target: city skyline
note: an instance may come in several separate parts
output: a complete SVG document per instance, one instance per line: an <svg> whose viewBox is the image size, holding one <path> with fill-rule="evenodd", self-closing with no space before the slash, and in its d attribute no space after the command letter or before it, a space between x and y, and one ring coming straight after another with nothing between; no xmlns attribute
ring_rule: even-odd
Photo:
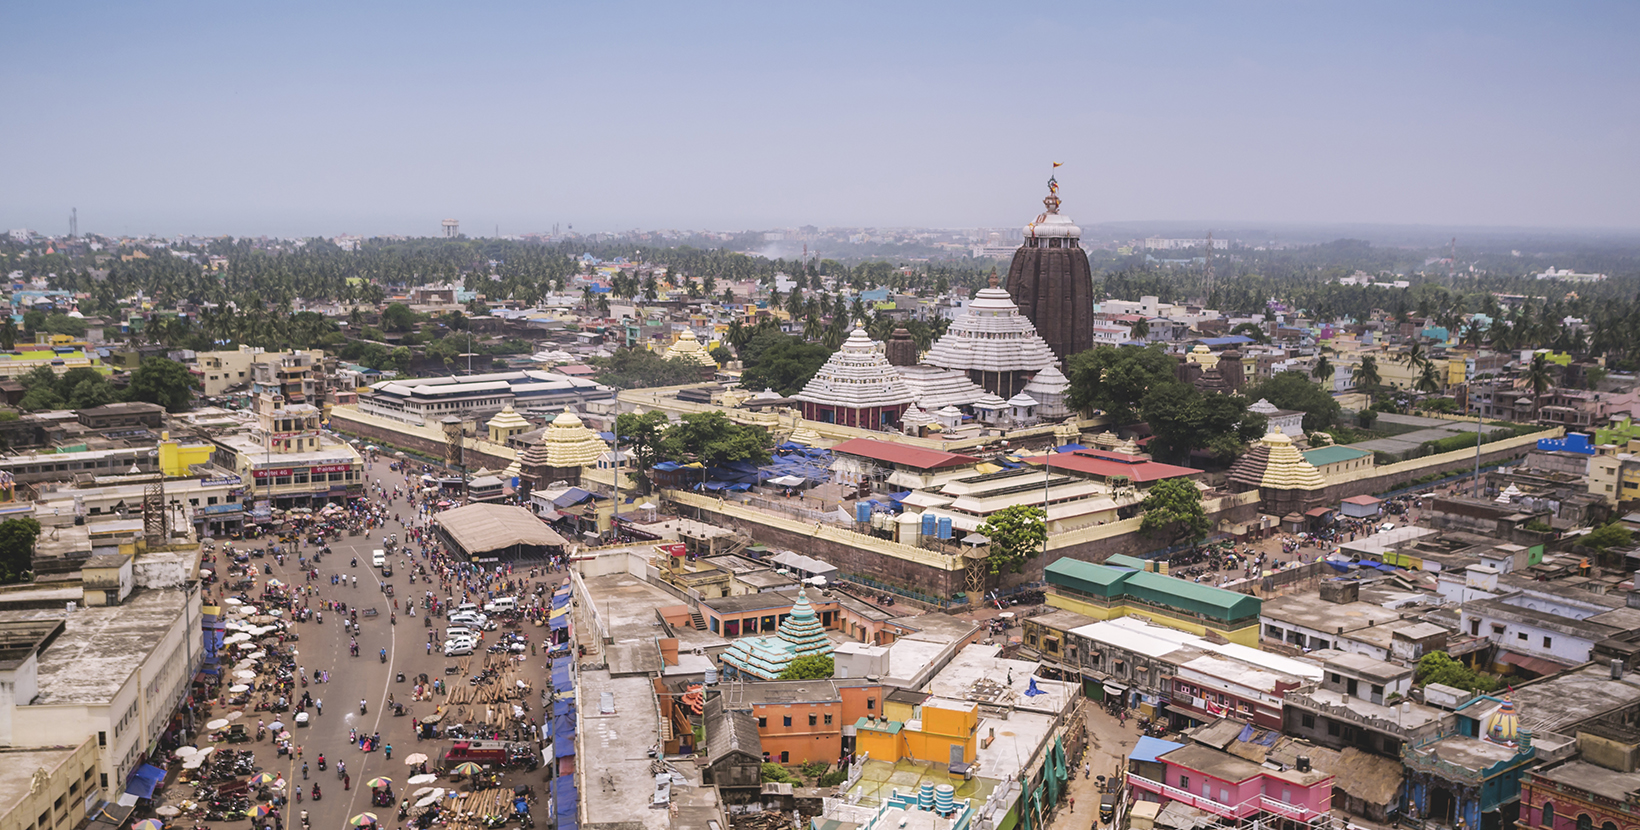
<svg viewBox="0 0 1640 830"><path fill-rule="evenodd" d="M81 231L114 235L437 235L439 219L456 216L470 235L517 234L573 225L580 232L667 228L728 231L780 227L1008 227L1039 213L1051 162L1058 161L1066 214L1085 225L1126 222L1296 223L1628 229L1639 228L1636 89L1640 63L1621 39L1640 22L1640 10L1622 4L1375 6L1368 10L1276 3L1246 8L1180 3L1163 15L1121 7L1056 9L1053 15L977 5L907 5L870 11L717 6L698 13L650 5L618 17L596 9L505 5L456 10L429 5L372 9L290 5L269 9L98 4L12 8L4 16L25 37L0 62L23 99L3 116L12 149L0 225L60 234L77 206Z"/></svg>

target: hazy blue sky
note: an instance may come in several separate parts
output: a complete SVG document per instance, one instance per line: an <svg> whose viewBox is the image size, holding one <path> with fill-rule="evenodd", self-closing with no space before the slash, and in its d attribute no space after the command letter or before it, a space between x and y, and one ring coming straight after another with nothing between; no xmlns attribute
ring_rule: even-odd
<svg viewBox="0 0 1640 830"><path fill-rule="evenodd" d="M1185 220L1640 227L1640 3L1371 2L963 3L242 3L18 2L1 4L4 174L0 174L0 227L64 233L69 207L79 207L82 230L106 233L437 234L441 218L458 217L469 234L518 233L571 223L582 231L661 227L733 230L803 224L957 226L1022 224L1038 212L1050 161L1059 161L1067 213L1080 221Z"/></svg>

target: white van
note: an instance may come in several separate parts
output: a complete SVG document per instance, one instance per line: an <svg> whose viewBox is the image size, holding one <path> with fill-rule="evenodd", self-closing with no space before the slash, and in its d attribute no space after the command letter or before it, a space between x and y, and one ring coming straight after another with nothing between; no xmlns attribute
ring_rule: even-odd
<svg viewBox="0 0 1640 830"><path fill-rule="evenodd" d="M386 561L385 551L380 549L375 549L372 554L372 566L378 568L383 567Z"/></svg>
<svg viewBox="0 0 1640 830"><path fill-rule="evenodd" d="M492 613L515 610L517 606L517 599L514 597L500 597L485 605L483 610L487 613Z"/></svg>
<svg viewBox="0 0 1640 830"><path fill-rule="evenodd" d="M453 626L445 630L445 635L447 639L461 639L478 640L478 635L469 628L458 626Z"/></svg>

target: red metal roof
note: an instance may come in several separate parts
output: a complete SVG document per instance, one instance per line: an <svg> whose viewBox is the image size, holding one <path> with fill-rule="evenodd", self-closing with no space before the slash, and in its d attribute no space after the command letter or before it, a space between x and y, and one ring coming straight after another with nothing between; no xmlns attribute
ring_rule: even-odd
<svg viewBox="0 0 1640 830"><path fill-rule="evenodd" d="M859 456L886 463L926 470L976 463L979 459L971 456L870 439L859 438L845 441L832 447L833 452Z"/></svg>
<svg viewBox="0 0 1640 830"><path fill-rule="evenodd" d="M1103 478L1115 476L1125 476L1135 483L1145 483L1165 479L1200 475L1203 471L1152 461L1148 459L1130 461L1131 456L1094 450L1052 454L1051 468L1083 473ZM1022 458L1025 463L1039 465L1043 463L1044 456Z"/></svg>

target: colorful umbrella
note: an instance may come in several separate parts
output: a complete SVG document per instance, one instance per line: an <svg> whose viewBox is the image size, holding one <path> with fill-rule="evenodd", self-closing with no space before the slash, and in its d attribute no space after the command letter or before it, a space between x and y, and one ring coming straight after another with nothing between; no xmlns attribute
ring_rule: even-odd
<svg viewBox="0 0 1640 830"><path fill-rule="evenodd" d="M465 775L472 776L482 773L482 767L476 763L472 762L464 762L453 767L452 774L457 775Z"/></svg>
<svg viewBox="0 0 1640 830"><path fill-rule="evenodd" d="M246 814L253 819L266 817L272 810L272 806L265 804L259 804L247 809Z"/></svg>
<svg viewBox="0 0 1640 830"><path fill-rule="evenodd" d="M146 819L132 824L132 830L163 830L164 826L163 822L157 819Z"/></svg>
<svg viewBox="0 0 1640 830"><path fill-rule="evenodd" d="M270 772L263 772L251 778L249 782L254 785L264 785L272 783L278 777Z"/></svg>
<svg viewBox="0 0 1640 830"><path fill-rule="evenodd" d="M392 779L385 777L376 777L366 782L366 785L374 789L387 787L391 787L393 783Z"/></svg>
<svg viewBox="0 0 1640 830"><path fill-rule="evenodd" d="M378 817L374 814L369 812L365 812L349 818L348 825L355 827L359 827L367 825L374 825L378 824Z"/></svg>

